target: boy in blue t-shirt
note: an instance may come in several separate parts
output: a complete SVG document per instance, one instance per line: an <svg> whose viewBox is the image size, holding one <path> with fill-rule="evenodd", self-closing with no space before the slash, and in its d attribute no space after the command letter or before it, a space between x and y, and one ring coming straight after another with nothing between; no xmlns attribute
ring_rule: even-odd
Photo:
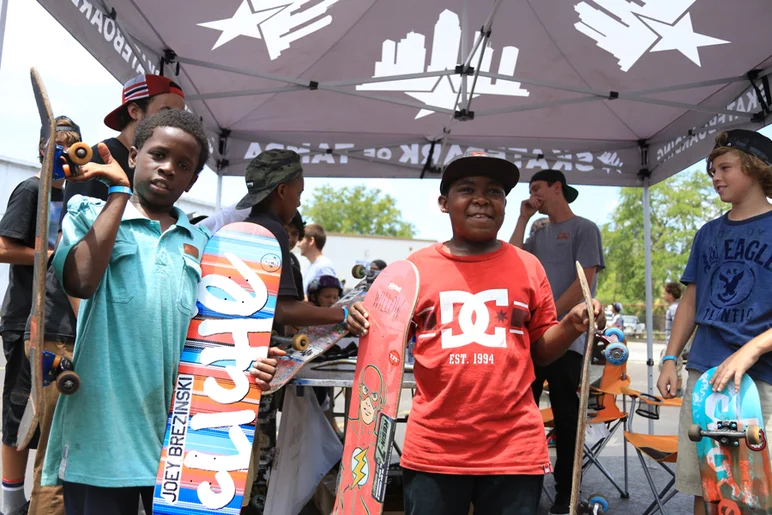
<svg viewBox="0 0 772 515"><path fill-rule="evenodd" d="M76 394L60 397L54 415L43 471L43 485L63 484L65 509L68 515L136 514L140 496L146 512L152 513L152 498L174 382L188 326L195 313L197 285L201 277L200 261L211 232L191 225L186 215L173 204L193 186L209 155L209 146L201 123L192 112L168 109L146 119L137 126L128 162L134 169L134 193L125 172L102 143L97 147L105 165L90 163L82 167L83 173L77 180L100 179L109 185L107 202L77 195L68 202L68 212L62 223L62 237L52 264L66 293L85 300L81 303L73 361L83 384ZM275 361L266 359L250 371L261 388L266 388L274 370Z"/></svg>
<svg viewBox="0 0 772 515"><path fill-rule="evenodd" d="M687 368L689 373L684 399L690 399L694 385L701 374L713 367L719 367L712 384L717 391L731 381L739 388L742 375L747 372L754 380L758 388L768 428L772 422L772 354L767 353L772 347L772 305L766 292L772 291L772 205L767 199L772 196L772 141L759 133L746 130L731 130L718 136L713 150L707 159L707 170L722 201L731 204L731 210L720 217L705 224L696 234L687 266L680 281L688 287L679 304L657 386L665 398L675 397L677 381L676 363L696 325L697 330L689 356ZM695 496L694 514L705 514L696 448L686 433L692 422L691 402L684 402L680 414L676 489Z"/></svg>

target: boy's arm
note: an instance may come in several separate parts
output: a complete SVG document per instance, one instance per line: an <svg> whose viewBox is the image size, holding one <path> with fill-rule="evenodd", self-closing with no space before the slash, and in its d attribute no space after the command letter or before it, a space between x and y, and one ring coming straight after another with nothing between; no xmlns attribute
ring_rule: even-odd
<svg viewBox="0 0 772 515"><path fill-rule="evenodd" d="M11 238L3 236L0 236L0 262L16 265L27 265L32 266L34 262L35 249L26 246Z"/></svg>
<svg viewBox="0 0 772 515"><path fill-rule="evenodd" d="M530 217L527 217L521 214L517 221L516 227L509 241L510 244L519 248L522 249L524 248L524 236L526 227Z"/></svg>
<svg viewBox="0 0 772 515"><path fill-rule="evenodd" d="M197 225L205 227L210 230L213 235L215 233L221 228L226 225L231 223L244 221L249 215L251 211L251 208L240 210L236 209L236 204L226 207L217 212L198 223Z"/></svg>
<svg viewBox="0 0 772 515"><path fill-rule="evenodd" d="M531 351L535 365L544 366L548 365L564 354L578 337L586 331L589 321L586 306L583 302L574 307L559 323L548 328L543 335L532 344ZM593 310L597 329L604 329L606 324L605 317L601 304L593 298ZM588 342L589 346L593 342Z"/></svg>
<svg viewBox="0 0 772 515"><path fill-rule="evenodd" d="M73 228L68 231L66 222L72 217L69 212L62 229L63 235L54 257L54 266L65 292L77 298L88 298L92 296L101 282L110 260L123 213L130 197L128 193L112 193L108 198L101 211L85 234L78 240L79 233L85 228L81 219L81 226L77 228L77 222L72 221ZM129 181L121 167L112 157L105 143L98 143L98 150L105 164L88 163L81 167L81 174L71 180L83 181L98 178L112 185L129 187ZM76 219L80 213L75 213Z"/></svg>
<svg viewBox="0 0 772 515"><path fill-rule="evenodd" d="M695 329L696 287L695 283L689 283L687 287L686 291L683 295L675 316L668 345L665 354L667 355L680 356L688 341ZM675 367L675 362L668 360L663 367L669 363Z"/></svg>
<svg viewBox="0 0 772 515"><path fill-rule="evenodd" d="M739 391L743 375L755 364L762 355L772 351L772 328L759 335L749 341L722 363L715 372L713 377L710 382L713 386L713 391L720 391L734 378L735 391Z"/></svg>
<svg viewBox="0 0 772 515"><path fill-rule="evenodd" d="M282 296L278 298L274 318L274 323L285 325L298 326L312 326L333 324L345 321L344 316L344 310L338 307L322 308L296 299L291 297Z"/></svg>

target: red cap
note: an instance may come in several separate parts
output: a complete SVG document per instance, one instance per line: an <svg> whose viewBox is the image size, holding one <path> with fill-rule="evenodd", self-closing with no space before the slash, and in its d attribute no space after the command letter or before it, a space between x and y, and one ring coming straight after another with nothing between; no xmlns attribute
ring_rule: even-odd
<svg viewBox="0 0 772 515"><path fill-rule="evenodd" d="M122 111L126 109L126 105L130 102L145 98L167 93L174 93L184 98L184 94L180 86L166 77L157 75L145 74L131 79L124 84L122 94L122 104L106 116L104 120L105 125L117 131L123 130L119 123L119 116Z"/></svg>

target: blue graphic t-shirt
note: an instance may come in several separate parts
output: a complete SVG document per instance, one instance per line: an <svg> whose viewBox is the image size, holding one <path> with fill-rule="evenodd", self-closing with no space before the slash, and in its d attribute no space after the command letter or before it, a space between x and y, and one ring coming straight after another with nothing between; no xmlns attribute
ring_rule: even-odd
<svg viewBox="0 0 772 515"><path fill-rule="evenodd" d="M748 341L772 327L772 212L768 212L742 221L730 221L726 214L706 224L696 234L687 266L681 279L684 284L695 283L696 289L695 323L698 327L689 357L687 368L702 372L719 365ZM766 354L748 371L749 375L754 379L772 383L772 354Z"/></svg>

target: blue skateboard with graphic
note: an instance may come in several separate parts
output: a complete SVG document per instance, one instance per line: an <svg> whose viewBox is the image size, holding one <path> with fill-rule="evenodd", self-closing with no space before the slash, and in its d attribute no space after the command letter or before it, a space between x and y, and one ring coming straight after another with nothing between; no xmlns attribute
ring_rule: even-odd
<svg viewBox="0 0 772 515"><path fill-rule="evenodd" d="M694 386L691 402L693 423L688 432L689 439L696 442L704 500L707 514L735 515L766 514L772 513L772 490L769 485L772 473L760 397L756 385L747 374L742 377L740 392L735 391L733 382L716 393L709 382L714 375L716 367L704 373Z"/></svg>

